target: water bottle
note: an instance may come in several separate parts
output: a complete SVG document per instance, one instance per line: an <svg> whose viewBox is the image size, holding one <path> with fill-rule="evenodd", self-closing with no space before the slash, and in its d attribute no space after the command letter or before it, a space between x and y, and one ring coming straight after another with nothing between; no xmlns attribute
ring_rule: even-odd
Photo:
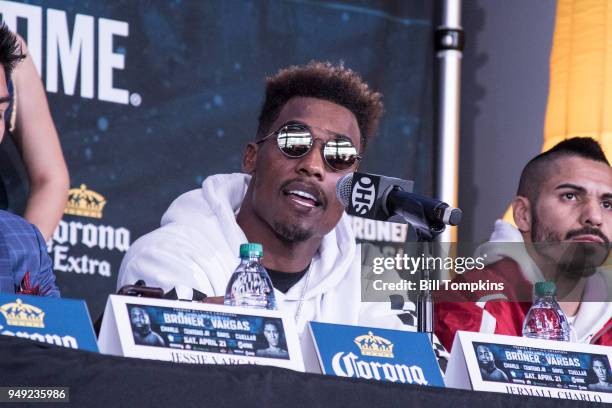
<svg viewBox="0 0 612 408"><path fill-rule="evenodd" d="M276 301L272 282L266 270L261 263L263 252L262 245L257 243L249 243L240 245L240 263L233 273L227 286L224 301L225 306L226 305L265 309L276 309Z"/></svg>
<svg viewBox="0 0 612 408"><path fill-rule="evenodd" d="M523 337L551 340L563 341L570 342L571 329L567 317L555 299L556 291L556 285L552 282L536 282L535 289L536 299L526 316L523 325Z"/></svg>

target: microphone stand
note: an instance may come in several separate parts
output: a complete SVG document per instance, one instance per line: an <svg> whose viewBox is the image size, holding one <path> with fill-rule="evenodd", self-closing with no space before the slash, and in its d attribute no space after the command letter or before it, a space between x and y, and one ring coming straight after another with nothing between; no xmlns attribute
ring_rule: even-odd
<svg viewBox="0 0 612 408"><path fill-rule="evenodd" d="M433 345L434 321L434 303L429 284L431 275L429 268L426 265L421 268L421 280L428 282L424 290L420 290L417 299L417 332L427 333L426 334ZM431 252L431 241L422 241L424 250L423 253L426 259L428 258Z"/></svg>
<svg viewBox="0 0 612 408"><path fill-rule="evenodd" d="M423 265L420 272L420 280L428 282L425 289L419 291L416 304L417 308L417 331L426 334L433 346L434 322L434 303L429 283L431 276L431 272L427 265ZM428 259L432 249L432 243L438 235L440 235L445 229L445 225L441 223L432 223L427 220L424 214L420 217L414 216L414 211L410 213L399 210L396 210L396 214L413 227L417 235L417 242L422 244L424 259Z"/></svg>

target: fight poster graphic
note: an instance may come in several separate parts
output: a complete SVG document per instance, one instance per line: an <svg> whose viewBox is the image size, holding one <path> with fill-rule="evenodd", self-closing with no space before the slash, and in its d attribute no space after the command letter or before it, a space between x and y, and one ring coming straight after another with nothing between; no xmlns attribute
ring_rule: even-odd
<svg viewBox="0 0 612 408"><path fill-rule="evenodd" d="M446 373L445 382L449 387L498 392L516 395L535 396L593 402L612 402L612 373L611 369L612 349L605 346L517 337L458 331L456 335Z"/></svg>
<svg viewBox="0 0 612 408"><path fill-rule="evenodd" d="M578 390L587 390L612 393L612 374L608 357L602 354L566 351L555 351L537 348L509 345L474 342L472 345L477 357L481 380Z"/></svg>
<svg viewBox="0 0 612 408"><path fill-rule="evenodd" d="M289 360L289 355L286 343L282 319L222 312L205 311L182 308L126 304L130 320L134 345L140 345L227 354L231 355L254 356Z"/></svg>
<svg viewBox="0 0 612 408"><path fill-rule="evenodd" d="M101 353L132 357L161 360L185 364L247 364L270 365L304 371L304 364L295 325L291 318L278 310L251 309L221 305L115 295L111 295L106 305L98 342Z"/></svg>

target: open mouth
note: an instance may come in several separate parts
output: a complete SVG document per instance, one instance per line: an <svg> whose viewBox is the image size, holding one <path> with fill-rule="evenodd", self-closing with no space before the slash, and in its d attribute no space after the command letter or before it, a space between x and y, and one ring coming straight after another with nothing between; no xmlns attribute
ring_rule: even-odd
<svg viewBox="0 0 612 408"><path fill-rule="evenodd" d="M283 195L287 197L296 208L306 211L316 209L322 209L326 208L326 200L323 192L319 186L311 182L298 179L285 182L281 187L281 191Z"/></svg>
<svg viewBox="0 0 612 408"><path fill-rule="evenodd" d="M311 208L319 207L323 204L312 194L308 192L301 190L295 189L290 190L282 192L286 195L293 201L303 206Z"/></svg>

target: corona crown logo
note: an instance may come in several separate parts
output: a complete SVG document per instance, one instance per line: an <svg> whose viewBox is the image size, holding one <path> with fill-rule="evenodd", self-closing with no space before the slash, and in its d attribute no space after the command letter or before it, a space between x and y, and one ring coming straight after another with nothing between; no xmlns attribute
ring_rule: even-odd
<svg viewBox="0 0 612 408"><path fill-rule="evenodd" d="M68 199L64 212L66 214L95 218L102 218L102 211L106 203L105 198L100 194L92 190L88 190L86 184L81 184L80 188L74 188L69 190Z"/></svg>
<svg viewBox="0 0 612 408"><path fill-rule="evenodd" d="M375 336L370 330L367 335L363 335L359 336L354 339L355 344L360 348L362 355L367 356L394 358L393 349L394 345L388 340L379 336Z"/></svg>
<svg viewBox="0 0 612 408"><path fill-rule="evenodd" d="M25 304L19 298L13 303L8 303L0 306L0 311L4 316L8 325L16 326L29 327L44 328L44 319L45 313L39 308L31 305Z"/></svg>

